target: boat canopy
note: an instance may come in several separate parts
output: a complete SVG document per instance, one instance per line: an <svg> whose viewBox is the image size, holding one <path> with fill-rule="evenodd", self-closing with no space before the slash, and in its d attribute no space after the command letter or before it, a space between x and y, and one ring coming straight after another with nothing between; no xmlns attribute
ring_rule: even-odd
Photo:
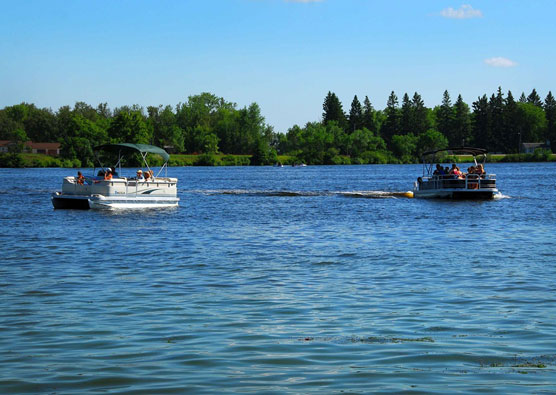
<svg viewBox="0 0 556 395"><path fill-rule="evenodd" d="M115 152L119 153L123 151L139 152L144 156L145 154L150 153L156 154L161 156L166 163L169 159L170 155L162 148L151 145L146 144L124 143L119 143L117 144L106 144L98 146L93 149L96 151L102 151Z"/></svg>
<svg viewBox="0 0 556 395"><path fill-rule="evenodd" d="M472 155L475 166L478 165L477 158L484 164L486 160L488 151L486 149L470 147L452 147L448 148L435 150L424 152L421 156L423 164L423 176L429 176L433 175L434 171L434 164L438 158L442 159L444 155L442 154L453 155ZM436 156L440 153L439 157Z"/></svg>
<svg viewBox="0 0 556 395"><path fill-rule="evenodd" d="M449 152L461 154L473 155L474 156L485 155L489 152L486 149L469 147L451 147L453 148L448 148L430 151L424 152L422 155L423 158L427 156L433 156L440 152Z"/></svg>

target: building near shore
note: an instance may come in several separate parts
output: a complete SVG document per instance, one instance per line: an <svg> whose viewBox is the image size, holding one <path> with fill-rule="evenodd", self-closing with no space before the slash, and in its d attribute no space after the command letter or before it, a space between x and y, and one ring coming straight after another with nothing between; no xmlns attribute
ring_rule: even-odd
<svg viewBox="0 0 556 395"><path fill-rule="evenodd" d="M24 143L23 152L33 153L38 154L45 154L51 156L60 156L60 143L44 142L36 142L28 141ZM17 142L12 141L8 140L0 140L0 153L7 153L13 151L16 146L17 148Z"/></svg>

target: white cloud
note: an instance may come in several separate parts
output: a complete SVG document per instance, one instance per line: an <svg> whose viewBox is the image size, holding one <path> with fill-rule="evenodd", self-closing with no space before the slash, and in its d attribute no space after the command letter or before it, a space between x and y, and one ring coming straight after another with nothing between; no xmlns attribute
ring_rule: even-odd
<svg viewBox="0 0 556 395"><path fill-rule="evenodd" d="M517 65L517 63L509 59L502 57L494 57L486 59L483 61L488 65L494 67L502 67L504 68L513 67Z"/></svg>
<svg viewBox="0 0 556 395"><path fill-rule="evenodd" d="M482 11L475 9L469 4L465 4L459 7L461 8L455 9L450 7L443 10L440 13L443 17L455 19L461 19L478 18L483 16Z"/></svg>

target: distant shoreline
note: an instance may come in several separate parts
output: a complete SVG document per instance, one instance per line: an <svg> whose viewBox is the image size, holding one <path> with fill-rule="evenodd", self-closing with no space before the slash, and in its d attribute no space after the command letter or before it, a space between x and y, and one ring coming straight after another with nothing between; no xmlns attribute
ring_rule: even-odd
<svg viewBox="0 0 556 395"><path fill-rule="evenodd" d="M23 153L19 154L0 154L0 168L84 168L92 166L85 166L78 161L49 156L44 154L36 154ZM204 154L197 155L187 154L175 154L170 156L169 167L210 166L251 166L251 155ZM556 154L547 154L549 155L535 153L527 154L490 154L487 159L487 163L543 162L552 162L556 161ZM286 166L290 166L303 163L299 159L293 156L279 155L277 163ZM359 160L352 162L350 157L346 156L341 164L334 165L359 165L363 164ZM458 156L456 162L461 163L468 163L472 161L472 157ZM322 166L319 164L314 164L308 163L308 165L315 166ZM400 164L398 163L386 163L389 164ZM413 164L420 163L415 161Z"/></svg>

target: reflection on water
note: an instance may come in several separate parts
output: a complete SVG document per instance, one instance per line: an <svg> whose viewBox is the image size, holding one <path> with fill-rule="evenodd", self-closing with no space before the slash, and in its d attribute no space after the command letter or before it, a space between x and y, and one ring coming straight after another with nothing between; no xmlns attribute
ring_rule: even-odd
<svg viewBox="0 0 556 395"><path fill-rule="evenodd" d="M0 170L2 264L0 268L0 393L29 393L126 392L132 393L235 392L440 392L556 392L554 266L556 225L554 164L492 164L505 198L488 201L457 201L408 199L403 196L422 169L418 166L353 166L290 168L187 168L169 169L179 180L180 207L173 210L123 211L93 211L53 210L48 195L59 187L66 169Z"/></svg>

